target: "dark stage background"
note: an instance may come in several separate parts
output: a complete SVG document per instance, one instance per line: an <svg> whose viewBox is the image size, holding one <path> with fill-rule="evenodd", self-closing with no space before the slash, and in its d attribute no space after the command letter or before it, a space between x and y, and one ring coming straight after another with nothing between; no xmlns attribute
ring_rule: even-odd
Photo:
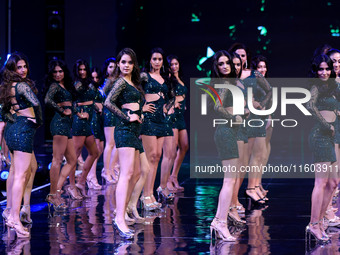
<svg viewBox="0 0 340 255"><path fill-rule="evenodd" d="M115 56L122 47L131 47L136 51L140 65L144 63L149 56L150 49L157 46L163 48L167 54L175 54L180 57L187 86L191 77L205 76L211 66L209 59L203 63L199 63L200 59L206 56L208 46L214 51L228 48L233 42L243 42L248 45L253 55L262 54L269 59L269 77L305 77L308 71L310 59L315 48L324 43L328 43L335 47L340 47L339 34L339 1L327 1L319 0L311 2L306 0L300 1L289 0L285 1L248 0L232 1L196 1L192 0L180 1L160 1L152 0L124 1L100 0L96 1L82 0L63 1L39 0L32 1L12 0L12 32L11 49L25 53L29 58L32 78L36 81L40 91L43 91L43 82L47 61L53 56L64 57L70 69L77 58L81 57L89 61L92 66L100 66L108 56ZM0 0L0 65L4 63L8 50L7 37L7 9L9 0ZM284 139L284 134L292 136L290 128L274 131L273 142L284 143L290 140L294 143L297 139ZM47 127L38 130L37 145L44 143L44 138L50 138ZM309 126L314 122L310 119L302 128ZM284 132L278 137L274 132ZM293 134L301 135L299 130ZM307 129L303 134L309 134ZM51 117L47 115L47 120Z"/></svg>

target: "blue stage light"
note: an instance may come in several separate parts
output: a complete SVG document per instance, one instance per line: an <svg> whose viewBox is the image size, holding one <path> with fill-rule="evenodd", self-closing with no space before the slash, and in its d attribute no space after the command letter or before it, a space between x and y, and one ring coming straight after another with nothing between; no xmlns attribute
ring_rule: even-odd
<svg viewBox="0 0 340 255"><path fill-rule="evenodd" d="M3 170L0 172L0 178L2 181L6 181L8 177L9 173L9 170L7 169Z"/></svg>

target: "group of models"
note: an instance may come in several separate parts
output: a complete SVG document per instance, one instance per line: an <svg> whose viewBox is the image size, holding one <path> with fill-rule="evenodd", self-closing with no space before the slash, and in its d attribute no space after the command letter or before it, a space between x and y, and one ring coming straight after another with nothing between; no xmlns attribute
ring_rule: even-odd
<svg viewBox="0 0 340 255"><path fill-rule="evenodd" d="M311 218L310 222L306 228L306 234L313 235L318 242L328 242L330 237L325 230L330 226L340 226L340 220L335 214L337 208L332 207L332 197L336 196L339 180L336 171L332 171L339 162L340 124L339 116L340 88L339 84L340 68L340 50L329 47L317 49L313 57L309 74L311 79L310 84L311 99L306 105L318 123L313 127L309 136L309 142L313 157L315 168L323 171L315 171L315 184L312 195ZM251 87L253 91L253 107L259 109L265 109L270 106L271 88L266 79L267 64L265 57L257 56L253 61L252 69L247 69L249 58L247 48L241 44L234 44L228 52L223 50L216 53L213 58L212 78L228 78L225 82L239 87L246 96L247 88ZM270 141L272 130L271 126L253 127L218 125L215 132L215 143L220 157L224 166L234 166L238 168L242 165L258 166L267 164L270 152ZM211 224L211 234L226 241L236 241L236 237L232 236L228 230L228 219L235 224L240 225L245 223L238 213L243 213L244 209L238 201L238 192L244 176L238 173L225 173L223 184L219 197L216 215ZM247 105L245 101L245 116L233 115L233 101L231 91L227 89L219 89L219 95L223 104L216 100L215 110L222 118L241 123L245 118L250 119L257 117L247 110ZM261 184L261 173L249 173L248 186L245 194L254 202L261 205L267 202L266 193ZM264 120L272 116L256 116ZM214 79L210 81L214 85Z"/></svg>
<svg viewBox="0 0 340 255"><path fill-rule="evenodd" d="M103 152L104 167L101 174L107 184L117 183L115 216L113 223L120 236L128 239L133 238L134 232L127 223L144 221L137 211L138 198L146 211L159 210L163 205L155 200L154 185L158 166L162 155L160 185L157 190L159 200L170 201L174 198L174 192L183 191L177 180L178 172L188 148L188 138L184 117L187 89L183 82L179 59L175 56L165 57L163 50L159 48L153 49L144 72L140 72L135 51L125 47L115 59L111 58L105 62L103 72L105 80L102 87L99 69L91 69L85 60L78 60L74 66L74 81L63 60L50 60L46 81L47 91L44 103L54 109L55 114L51 122L51 133L53 137L53 158L50 172L51 188L46 200L57 211L65 211L68 207L62 197L64 183L68 176L70 184L65 189L74 200L86 197L86 182L89 189L101 189L96 177L96 163ZM42 125L42 113L33 82L28 78L29 68L27 60L22 54L13 53L1 71L0 101L2 108L2 121L7 122L3 135L11 153L11 166L7 184L7 206L3 213L7 226L14 229L19 237L29 237L29 231L21 223L31 223L30 212L30 195L37 165L33 151L33 140L36 128ZM340 73L340 51L336 49L321 49L313 58L309 76L313 79L310 86L311 98L307 105L317 121L309 136L315 167L331 167L336 164L339 155L340 129L339 111L340 91L338 84ZM260 55L251 60L246 45L236 43L228 51L222 50L215 53L211 73L212 85L217 78L240 88L246 96L248 87L253 91L253 108L266 110L271 104L271 87L267 80L267 59ZM216 129L214 140L223 165L239 168L243 165L258 166L266 165L270 154L270 141L273 129L268 124L261 127L219 125ZM325 230L324 217L330 227L340 225L340 220L335 216L331 201L338 183L338 177L331 171L316 173L315 184L312 196L311 220L305 231L311 234L319 241L326 242L330 239ZM210 226L211 234L226 241L236 241L228 229L228 219L238 226L247 223L239 217L246 211L238 199L238 193L244 178L242 174L226 173L218 201L217 212ZM227 89L218 89L221 103L217 100L215 110L221 117L240 123L245 119L268 119L272 116L257 116L249 112L247 102L243 102L247 113L242 116L233 114L233 103L231 91ZM245 194L253 203L262 206L269 200L261 182L262 173L250 173ZM80 177L76 180L75 175L77 160L85 146L88 153Z"/></svg>
<svg viewBox="0 0 340 255"><path fill-rule="evenodd" d="M62 197L64 182L69 176L69 184L65 189L72 199L82 199L87 197L86 188L101 189L96 176L96 163L104 150L103 160L104 166L101 175L107 184L117 183L115 217L113 224L123 238L133 238L134 234L126 223L145 222L136 209L139 197L143 209L149 211L159 210L162 206L161 200L167 202L173 200L175 192L180 192L185 189L179 185L177 178L178 173L188 148L188 138L184 116L187 93L187 89L182 80L182 74L178 57L171 55L166 58L162 49L158 48L153 49L144 72L140 72L135 51L126 47L118 55L116 59L110 58L104 64L104 85L101 86L100 72L95 68L91 71L87 62L81 59L76 62L73 69L74 81L63 60L51 60L48 66L48 73L46 77L46 90L45 103L55 111L50 127L53 138L53 157L50 172L51 187L46 199L48 205L58 211L64 211L69 208ZM1 72L0 100L3 120L6 124L4 136L11 154L12 163L7 181L7 206L2 214L7 226L14 229L18 237L29 237L29 231L21 223L32 223L30 215L30 195L37 165L33 150L33 141L36 128L43 124L41 106L37 98L33 81L28 78L29 68L27 58L19 53L13 53L7 61ZM75 173L78 159L84 146L88 152L80 176L76 179ZM158 203L154 195L154 185L158 166L162 155L160 185L157 189ZM20 208L23 198L24 202L21 211Z"/></svg>

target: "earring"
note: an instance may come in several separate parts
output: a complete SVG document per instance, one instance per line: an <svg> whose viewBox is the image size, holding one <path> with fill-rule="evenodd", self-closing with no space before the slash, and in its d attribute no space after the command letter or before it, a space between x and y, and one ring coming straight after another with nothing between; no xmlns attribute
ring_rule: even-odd
<svg viewBox="0 0 340 255"><path fill-rule="evenodd" d="M150 67L150 71L152 71L152 67L151 63L149 63Z"/></svg>
<svg viewBox="0 0 340 255"><path fill-rule="evenodd" d="M165 72L164 65L162 66L163 74Z"/></svg>

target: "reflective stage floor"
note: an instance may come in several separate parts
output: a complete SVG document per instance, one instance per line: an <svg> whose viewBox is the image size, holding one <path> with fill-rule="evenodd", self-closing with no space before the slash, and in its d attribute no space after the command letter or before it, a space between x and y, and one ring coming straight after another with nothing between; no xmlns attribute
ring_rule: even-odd
<svg viewBox="0 0 340 255"><path fill-rule="evenodd" d="M185 192L178 194L172 204L164 205L161 211L144 213L147 224L136 224L130 227L136 231L135 239L129 241L125 241L115 234L112 226L112 222L115 200L115 185L105 186L99 191L88 190L90 198L80 201L66 199L70 208L68 212L64 213L49 212L47 204L44 200L48 192L49 186L32 193L32 214L33 224L30 228L31 235L30 239L16 239L13 231L8 232L1 223L2 238L0 248L0 254L128 254L255 254L302 254L307 251L313 254L339 254L339 236L337 227L329 230L335 233L332 238L332 242L324 246L316 245L314 241L306 245L304 230L309 221L310 209L310 199L314 179L295 180L281 179L263 180L264 187L269 190L268 196L270 200L266 208L246 211L246 217L247 223L244 229L230 225L230 229L239 240L235 243L231 243L211 240L209 227L216 210L217 200L222 180L214 179L205 180L199 179L189 179L188 163L181 170L180 180L185 188ZM247 207L247 202L241 194L241 202ZM245 190L243 184L240 194Z"/></svg>

